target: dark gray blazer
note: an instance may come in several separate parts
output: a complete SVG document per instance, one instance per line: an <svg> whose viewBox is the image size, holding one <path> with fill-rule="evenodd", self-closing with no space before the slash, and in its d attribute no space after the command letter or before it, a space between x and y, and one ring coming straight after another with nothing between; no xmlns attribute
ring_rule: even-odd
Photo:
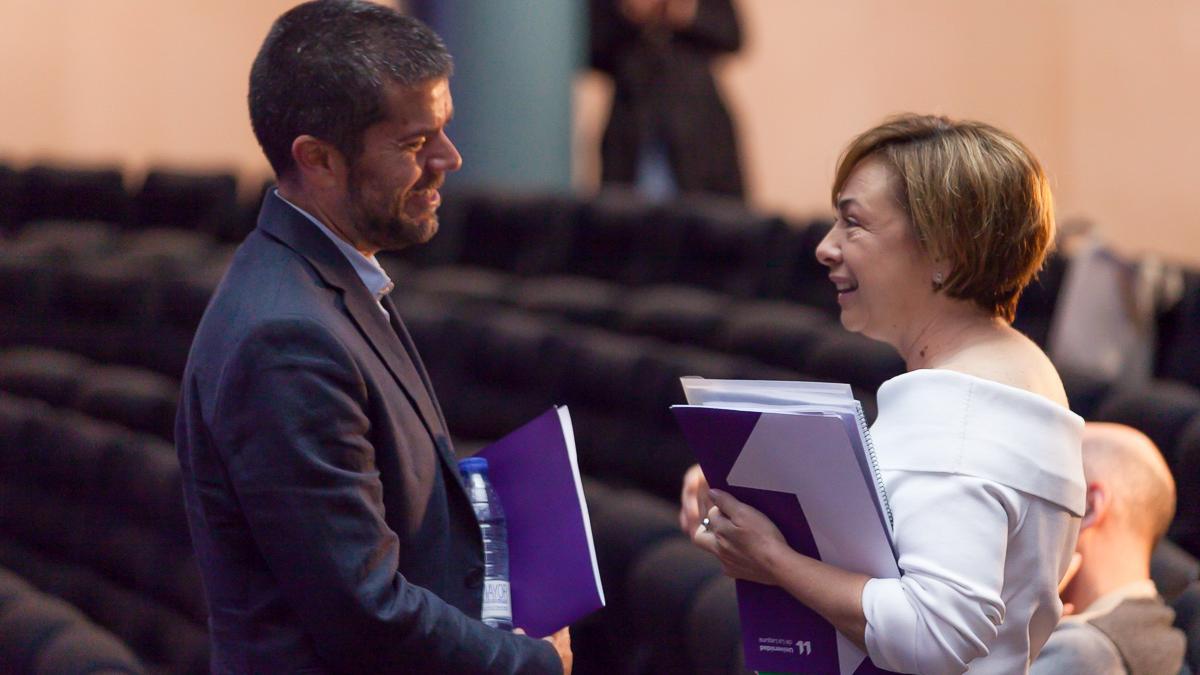
<svg viewBox="0 0 1200 675"><path fill-rule="evenodd" d="M480 623L483 569L481 534L457 473L448 432L419 356L393 309L391 326L339 249L307 219L271 192L265 200L257 227L240 247L201 321L185 370L176 430L189 522L209 604L214 673L388 672L421 673L561 673L561 664L549 643L494 630Z"/></svg>

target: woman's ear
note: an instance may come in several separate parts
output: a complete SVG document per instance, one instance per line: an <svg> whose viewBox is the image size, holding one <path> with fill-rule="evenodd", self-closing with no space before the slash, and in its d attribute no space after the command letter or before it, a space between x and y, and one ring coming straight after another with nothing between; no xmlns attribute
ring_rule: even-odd
<svg viewBox="0 0 1200 675"><path fill-rule="evenodd" d="M1110 496L1105 485L1100 482L1091 482L1087 485L1085 513L1081 523L1081 530L1093 527L1104 520L1111 505Z"/></svg>

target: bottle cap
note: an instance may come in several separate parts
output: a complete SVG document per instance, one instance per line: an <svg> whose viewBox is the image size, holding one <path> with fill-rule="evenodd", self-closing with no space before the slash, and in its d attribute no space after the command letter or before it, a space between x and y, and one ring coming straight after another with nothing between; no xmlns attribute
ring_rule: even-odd
<svg viewBox="0 0 1200 675"><path fill-rule="evenodd" d="M480 473L487 474L488 468L488 463L486 458L480 457L470 457L458 461L458 465L460 472L465 474L474 473Z"/></svg>

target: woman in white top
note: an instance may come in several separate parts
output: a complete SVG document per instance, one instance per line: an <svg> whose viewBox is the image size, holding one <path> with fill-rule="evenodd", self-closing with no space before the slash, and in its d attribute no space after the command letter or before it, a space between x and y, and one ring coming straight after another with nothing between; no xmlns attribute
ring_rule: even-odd
<svg viewBox="0 0 1200 675"><path fill-rule="evenodd" d="M872 579L794 552L764 515L724 493L709 490L697 466L685 477L681 522L696 544L716 555L730 576L779 586L816 611L867 652L876 666L903 673L1023 673L1052 631L1062 611L1056 588L1070 561L1085 500L1080 451L1081 419L1068 410L1065 392L1053 366L1037 346L1010 326L1019 294L1040 268L1054 235L1051 194L1044 173L1034 156L1011 135L985 124L905 114L859 135L842 154L832 192L837 221L816 251L837 291L843 326L894 346L905 360L908 372L885 383L878 392L879 415L872 432L893 511L901 579Z"/></svg>

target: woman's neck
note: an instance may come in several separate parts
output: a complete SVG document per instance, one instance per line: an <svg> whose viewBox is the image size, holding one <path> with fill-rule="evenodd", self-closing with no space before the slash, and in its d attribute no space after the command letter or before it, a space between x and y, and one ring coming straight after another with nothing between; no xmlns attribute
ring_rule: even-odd
<svg viewBox="0 0 1200 675"><path fill-rule="evenodd" d="M909 327L893 344L904 360L908 371L926 368L936 368L952 360L962 351L981 343L1001 338L1008 325L1002 320L992 316L972 303L943 297L938 299L937 306L924 317L914 321Z"/></svg>

